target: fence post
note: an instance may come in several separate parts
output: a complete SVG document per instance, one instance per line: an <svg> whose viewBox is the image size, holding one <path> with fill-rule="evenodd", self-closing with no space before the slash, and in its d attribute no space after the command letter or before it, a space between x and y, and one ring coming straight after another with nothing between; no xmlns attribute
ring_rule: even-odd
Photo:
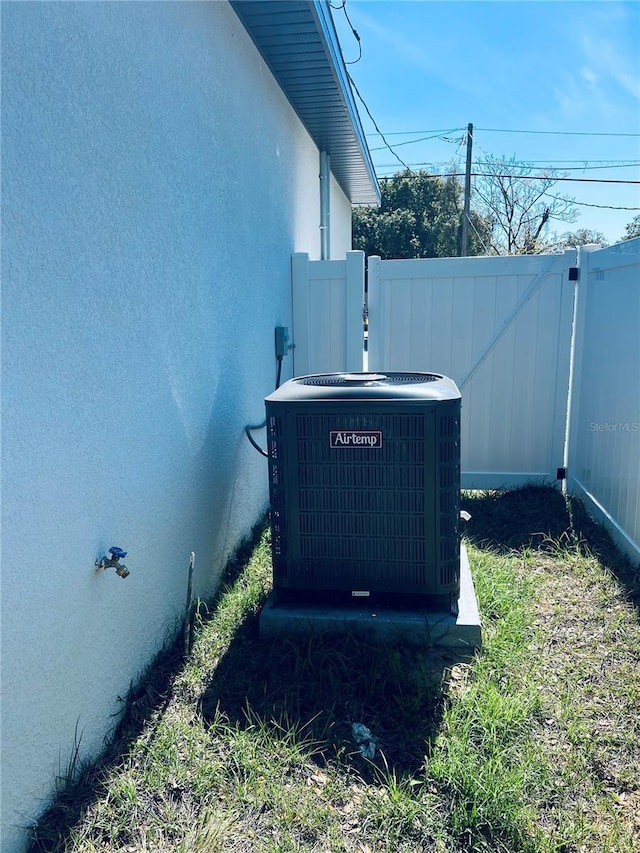
<svg viewBox="0 0 640 853"><path fill-rule="evenodd" d="M345 277L345 371L350 372L363 371L364 343L363 309L364 303L364 252L360 251L346 252Z"/></svg>
<svg viewBox="0 0 640 853"><path fill-rule="evenodd" d="M309 326L309 255L305 253L293 253L292 258L292 315L293 371L293 376L306 375L309 371L310 349L309 345L311 330Z"/></svg>
<svg viewBox="0 0 640 853"><path fill-rule="evenodd" d="M384 369L381 357L383 339L381 310L380 303L380 270L381 258L377 256L370 256L367 261L367 295L368 317L368 369L372 371ZM390 320L386 319L387 325Z"/></svg>
<svg viewBox="0 0 640 853"><path fill-rule="evenodd" d="M571 493L573 485L571 481L576 479L576 462L575 455L576 433L581 395L585 316L588 280L589 260L590 252L600 249L599 245L588 244L577 248L577 278L575 282L572 336L571 341L569 375L569 384L567 396L567 416L564 466L569 474L563 485L564 491Z"/></svg>

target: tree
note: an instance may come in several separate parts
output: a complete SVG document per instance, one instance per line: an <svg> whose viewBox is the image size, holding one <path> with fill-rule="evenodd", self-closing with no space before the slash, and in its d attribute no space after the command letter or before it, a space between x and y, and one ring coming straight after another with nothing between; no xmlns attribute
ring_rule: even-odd
<svg viewBox="0 0 640 853"><path fill-rule="evenodd" d="M457 180L433 175L423 170L416 172L405 170L381 182L381 208L356 208L353 212L353 246L369 255L378 255L384 259L394 258L449 257L458 255L462 189ZM489 228L487 223L473 211L471 215L470 254L488 253Z"/></svg>
<svg viewBox="0 0 640 853"><path fill-rule="evenodd" d="M640 237L640 214L637 214L625 227L625 233L622 239L625 240L634 239L632 238Z"/></svg>
<svg viewBox="0 0 640 853"><path fill-rule="evenodd" d="M490 155L478 163L478 172L474 188L474 205L478 211L490 220L492 228L491 247L498 254L536 254L547 250L550 245L545 238L550 224L554 220L574 222L577 214L571 198L549 192L561 175L545 171L533 178L529 177L536 171L533 165L516 161L515 159L497 158Z"/></svg>
<svg viewBox="0 0 640 853"><path fill-rule="evenodd" d="M603 247L609 246L608 242L602 232L586 228L578 229L574 232L567 232L556 237L549 247L549 251L556 252L561 252L566 249L575 248L590 244L598 244Z"/></svg>

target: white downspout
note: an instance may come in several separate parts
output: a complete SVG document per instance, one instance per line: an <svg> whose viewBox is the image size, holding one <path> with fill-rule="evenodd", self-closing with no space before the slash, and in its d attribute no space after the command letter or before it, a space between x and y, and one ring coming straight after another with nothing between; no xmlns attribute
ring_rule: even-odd
<svg viewBox="0 0 640 853"><path fill-rule="evenodd" d="M330 156L326 151L320 151L320 222L321 244L321 260L330 260Z"/></svg>

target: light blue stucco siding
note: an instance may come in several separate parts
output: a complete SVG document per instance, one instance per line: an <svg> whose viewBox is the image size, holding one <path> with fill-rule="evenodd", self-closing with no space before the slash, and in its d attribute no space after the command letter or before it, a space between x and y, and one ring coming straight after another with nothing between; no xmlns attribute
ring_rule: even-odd
<svg viewBox="0 0 640 853"><path fill-rule="evenodd" d="M263 397L272 389L275 375L273 326L290 323L290 253L296 251L319 252L318 152L227 3L80 3L2 3L3 107L3 282L2 853L20 851L26 842L23 830L45 806L57 774L72 752L77 724L84 757L97 754L129 687L183 613L190 551L196 551L195 594L213 592L227 557L267 506L267 463L248 444L241 428L264 417ZM112 571L95 574L94 559L114 544L126 548L130 576L123 581ZM345 220L349 202L336 190L337 220Z"/></svg>

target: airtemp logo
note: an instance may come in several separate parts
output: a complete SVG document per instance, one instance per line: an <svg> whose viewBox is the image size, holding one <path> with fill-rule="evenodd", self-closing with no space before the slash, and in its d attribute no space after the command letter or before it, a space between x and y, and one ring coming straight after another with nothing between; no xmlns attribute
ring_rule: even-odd
<svg viewBox="0 0 640 853"><path fill-rule="evenodd" d="M380 449L382 446L382 431L363 431L359 430L343 431L334 430L330 432L330 448L365 448Z"/></svg>

